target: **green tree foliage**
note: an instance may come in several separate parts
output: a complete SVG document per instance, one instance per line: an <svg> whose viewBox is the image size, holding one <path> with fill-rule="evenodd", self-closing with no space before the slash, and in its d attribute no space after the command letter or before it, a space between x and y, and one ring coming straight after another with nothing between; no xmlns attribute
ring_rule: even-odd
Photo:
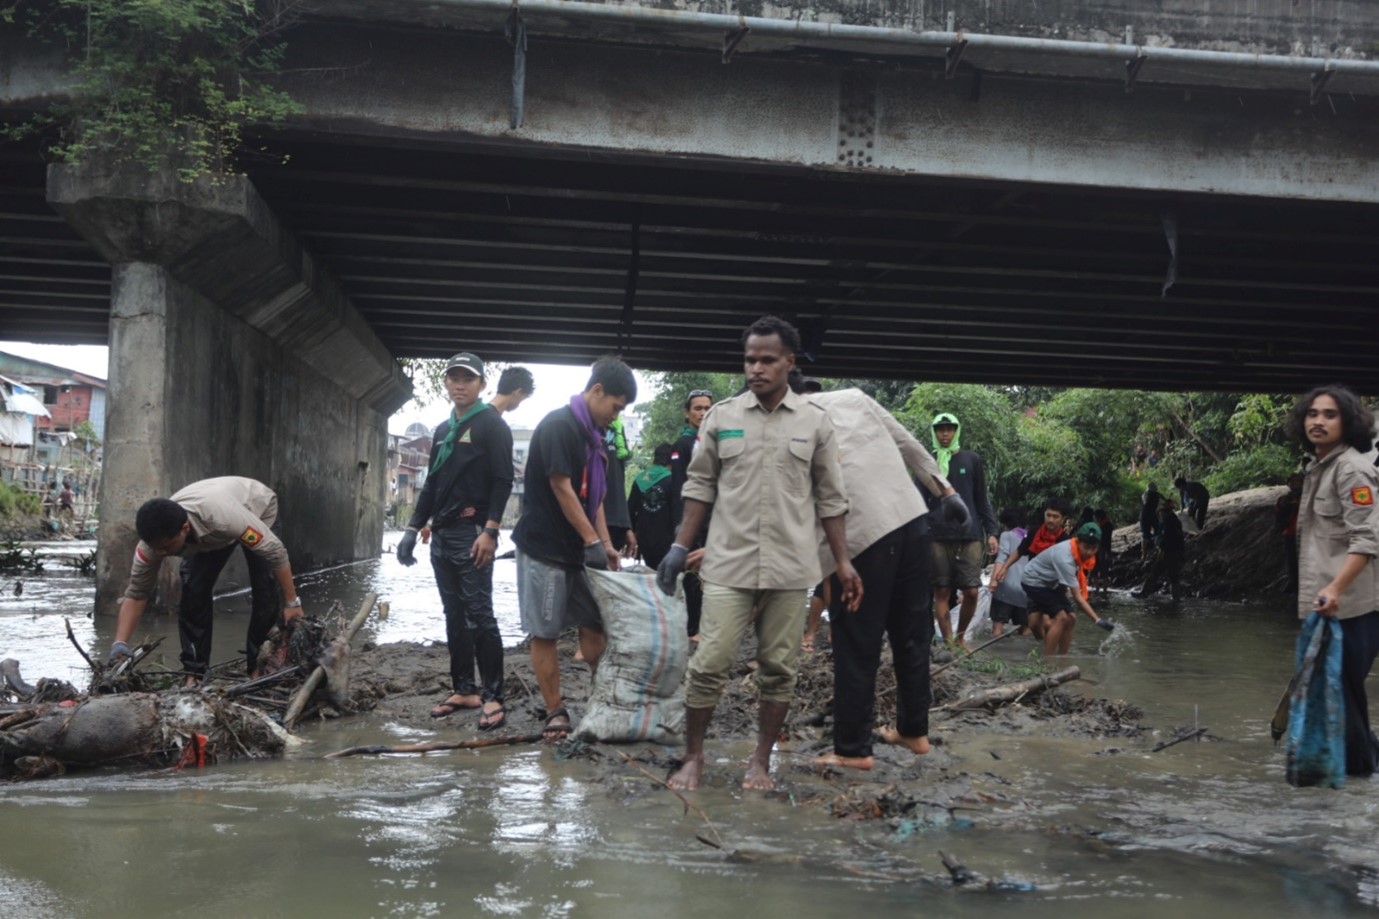
<svg viewBox="0 0 1379 919"><path fill-rule="evenodd" d="M688 393L697 390L709 390L716 402L735 395L744 383L741 375L699 372L668 372L655 375L654 393L650 399L641 400L630 410L638 415L642 423L640 439L635 451L639 466L649 465L654 448L659 443L674 443L685 424L683 410Z"/></svg>
<svg viewBox="0 0 1379 919"><path fill-rule="evenodd" d="M271 85L284 56L281 34L297 17L298 0L19 0L8 7L11 19L26 23L35 39L57 43L69 51L71 67L67 98L29 122L7 129L10 137L39 132L55 137L49 151L62 162L77 163L96 155L158 169L172 163L186 182L204 174L233 174L239 158L249 154L242 141L245 127L278 122L301 109L290 96Z"/></svg>
<svg viewBox="0 0 1379 919"><path fill-rule="evenodd" d="M1301 453L1296 447L1275 443L1263 443L1234 452L1213 467L1210 473L1204 477L1203 482L1211 494L1216 495L1269 485L1284 484L1288 476L1300 467Z"/></svg>

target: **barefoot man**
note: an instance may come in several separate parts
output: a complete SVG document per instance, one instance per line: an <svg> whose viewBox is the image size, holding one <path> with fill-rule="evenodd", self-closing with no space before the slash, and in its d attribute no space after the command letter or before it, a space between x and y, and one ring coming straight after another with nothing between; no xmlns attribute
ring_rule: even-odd
<svg viewBox="0 0 1379 919"><path fill-rule="evenodd" d="M811 395L810 400L824 408L836 429L849 508L847 532L849 557L867 587L865 599L854 613L834 603L830 611L835 679L833 753L815 759L816 764L871 770L876 675L884 636L889 636L897 682L896 724L877 731L885 742L903 746L920 755L928 753L929 649L933 635L932 596L929 579L930 547L922 518L929 510L911 478L917 479L930 495L939 495L938 518L961 529L969 516L965 502L941 474L936 459L876 401L856 388ZM832 571L831 549L821 540L819 556L823 571Z"/></svg>
<svg viewBox="0 0 1379 919"><path fill-rule="evenodd" d="M686 749L682 766L668 779L672 788L694 789L702 782L704 737L745 630L754 624L758 642L759 734L742 783L744 789L771 790L770 754L788 712L796 681L796 668L806 613L805 591L820 580L815 528L821 522L836 561L841 605L855 611L862 600L862 583L848 558L844 515L848 509L833 426L824 410L789 390L788 378L800 346L798 331L775 316L756 321L743 336L747 392L713 406L699 428L700 439L682 494L685 512L674 543L658 568L658 584L670 594L711 505L714 517L700 573L705 595L699 646L688 667Z"/></svg>

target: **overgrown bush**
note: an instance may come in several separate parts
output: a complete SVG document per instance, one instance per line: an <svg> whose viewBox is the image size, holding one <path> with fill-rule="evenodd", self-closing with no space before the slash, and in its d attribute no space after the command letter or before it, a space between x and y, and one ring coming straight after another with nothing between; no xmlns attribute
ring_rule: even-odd
<svg viewBox="0 0 1379 919"><path fill-rule="evenodd" d="M31 494L7 484L0 482L0 517L10 518L27 515L38 515L41 508L41 498L37 495Z"/></svg>
<svg viewBox="0 0 1379 919"><path fill-rule="evenodd" d="M1213 496L1263 486L1284 484L1288 476L1299 468L1300 455L1296 447L1272 443L1265 443L1252 448L1233 453L1214 466L1203 482Z"/></svg>

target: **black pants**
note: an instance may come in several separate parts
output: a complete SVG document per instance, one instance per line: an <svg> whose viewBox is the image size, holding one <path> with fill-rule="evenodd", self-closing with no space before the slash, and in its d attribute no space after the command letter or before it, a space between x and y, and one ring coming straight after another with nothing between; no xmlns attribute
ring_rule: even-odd
<svg viewBox="0 0 1379 919"><path fill-rule="evenodd" d="M178 621L183 670L195 674L204 674L209 665L213 633L213 591L218 578L238 545L243 549L251 584L251 616L246 639L247 670L252 672L255 668L260 647L281 615L282 603L279 587L270 566L260 555L237 543L218 550L188 556L181 562L180 573L182 592ZM279 532L276 523L272 532Z"/></svg>
<svg viewBox="0 0 1379 919"><path fill-rule="evenodd" d="M502 640L493 610L492 597L492 562L478 569L470 558L470 551L481 530L477 525L460 522L432 531L431 560L443 606L451 667L452 691L460 695L480 695L483 702L504 700L504 668ZM481 686L475 683L476 656Z"/></svg>
<svg viewBox="0 0 1379 919"><path fill-rule="evenodd" d="M1209 503L1209 499L1204 498L1199 502L1195 502L1190 509L1190 515L1197 525L1199 530L1204 528Z"/></svg>
<svg viewBox="0 0 1379 919"><path fill-rule="evenodd" d="M1180 598L1181 587L1180 582L1181 572L1184 565L1184 553L1177 551L1161 551L1156 558L1139 593L1145 595L1151 594L1156 590L1161 579L1167 580L1172 598L1176 600Z"/></svg>
<svg viewBox="0 0 1379 919"><path fill-rule="evenodd" d="M1355 776L1371 776L1379 766L1379 740L1375 736L1369 720L1365 681L1379 652L1379 610L1361 616L1339 620L1342 631L1342 685L1345 707L1345 741L1347 774Z"/></svg>
<svg viewBox="0 0 1379 919"><path fill-rule="evenodd" d="M885 536L852 561L865 587L862 605L855 614L843 607L841 583L834 576L830 621L835 673L834 710L834 750L839 756L863 757L872 755L871 735L874 723L875 679L880 660L883 635L889 635L897 683L897 729L903 737L927 736L930 697L929 648L933 632L932 595L929 582L929 543L918 518Z"/></svg>

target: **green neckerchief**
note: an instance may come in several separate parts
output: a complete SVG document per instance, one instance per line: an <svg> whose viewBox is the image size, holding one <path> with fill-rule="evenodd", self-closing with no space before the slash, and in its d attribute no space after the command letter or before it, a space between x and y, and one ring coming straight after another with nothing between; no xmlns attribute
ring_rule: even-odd
<svg viewBox="0 0 1379 919"><path fill-rule="evenodd" d="M638 474L633 483L644 493L648 491L661 481L670 476L671 472L667 467L659 465L652 466Z"/></svg>
<svg viewBox="0 0 1379 919"><path fill-rule="evenodd" d="M612 444L616 457L624 463L632 457L632 452L628 447L622 417L614 419L610 424L608 430L612 437Z"/></svg>
<svg viewBox="0 0 1379 919"><path fill-rule="evenodd" d="M693 426L686 424L682 429L679 434L680 437L688 436L697 438L699 432Z"/></svg>
<svg viewBox="0 0 1379 919"><path fill-rule="evenodd" d="M436 455L432 459L428 473L433 474L443 466L453 452L461 427L471 418L483 411L489 409L489 404L478 401L461 416L456 417L458 412L457 408L452 409L451 422L450 428L445 439L437 449Z"/></svg>
<svg viewBox="0 0 1379 919"><path fill-rule="evenodd" d="M936 416L932 424L936 425L940 423L951 424L956 427L955 434L948 447L941 447L936 434L931 427L931 437L932 451L943 477L948 477L951 457L960 450L961 426L956 417L950 413L945 412Z"/></svg>

